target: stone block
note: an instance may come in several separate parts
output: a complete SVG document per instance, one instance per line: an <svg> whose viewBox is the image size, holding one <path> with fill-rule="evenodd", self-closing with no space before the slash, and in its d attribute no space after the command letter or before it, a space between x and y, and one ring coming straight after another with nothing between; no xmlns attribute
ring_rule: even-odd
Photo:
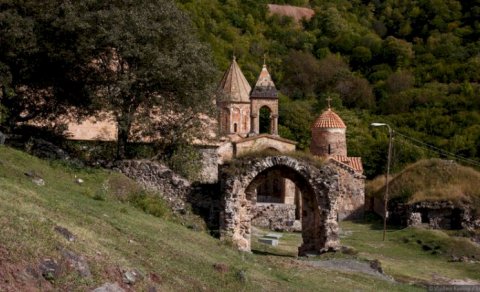
<svg viewBox="0 0 480 292"><path fill-rule="evenodd" d="M269 238L263 237L264 238L260 238L259 241L261 243L273 246L278 246L278 239Z"/></svg>
<svg viewBox="0 0 480 292"><path fill-rule="evenodd" d="M274 233L270 233L264 236L264 238L266 238L277 239L277 240L281 238L283 236L282 234Z"/></svg>

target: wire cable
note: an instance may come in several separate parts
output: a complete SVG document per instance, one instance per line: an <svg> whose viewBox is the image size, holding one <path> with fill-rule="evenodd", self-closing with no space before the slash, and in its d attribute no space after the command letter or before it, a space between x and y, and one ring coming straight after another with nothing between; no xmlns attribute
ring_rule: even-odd
<svg viewBox="0 0 480 292"><path fill-rule="evenodd" d="M406 135L399 132L395 131L395 135L397 135L407 140L411 141L409 145L410 145L426 150L438 153L438 154L450 157L453 157L462 162L480 167L480 162L475 160L464 157L448 151L442 149L424 142L420 140ZM420 144L426 147L423 147L418 145L412 144L412 142Z"/></svg>

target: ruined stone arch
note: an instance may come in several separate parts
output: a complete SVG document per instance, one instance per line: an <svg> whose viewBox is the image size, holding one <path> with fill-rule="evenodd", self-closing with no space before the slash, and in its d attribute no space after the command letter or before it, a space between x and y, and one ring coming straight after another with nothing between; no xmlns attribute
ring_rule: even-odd
<svg viewBox="0 0 480 292"><path fill-rule="evenodd" d="M251 230L252 208L256 201L256 187L263 182L270 172L274 172L279 176L292 180L300 189L303 195L302 230L303 244L299 248L299 254L303 255L309 252L319 253L331 250L335 250L339 247L337 213L337 197L339 196L338 177L337 171L331 165L324 165L318 168L307 162L287 156L278 155L261 158L244 159L240 162L236 161L232 170L232 165L226 165L221 168L222 208L220 219L220 228L221 238L232 242L241 251L251 251Z"/></svg>

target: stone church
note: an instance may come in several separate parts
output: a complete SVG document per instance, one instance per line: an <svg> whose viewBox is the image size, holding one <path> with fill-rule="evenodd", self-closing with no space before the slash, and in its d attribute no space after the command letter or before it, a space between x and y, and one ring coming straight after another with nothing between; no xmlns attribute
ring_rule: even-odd
<svg viewBox="0 0 480 292"><path fill-rule="evenodd" d="M232 62L224 74L218 87L216 101L218 113L218 125L219 137L213 149L219 160L211 166L212 170L220 164L246 153L267 150L280 153L292 152L296 150L296 142L280 137L278 133L278 92L265 63L252 90L234 57ZM314 155L322 158L336 168L340 175L340 199L338 213L338 220L354 219L362 216L364 203L364 178L361 157L349 157L347 153L346 126L342 120L329 106L315 121L311 127L312 137L310 152ZM268 177L264 183L257 188L257 197L252 224L276 230L301 230L302 194L292 181L278 176L273 171ZM268 124L262 126L261 115L262 111L268 113ZM261 128L269 130L265 133L261 132ZM214 171L210 174L214 175L218 172Z"/></svg>

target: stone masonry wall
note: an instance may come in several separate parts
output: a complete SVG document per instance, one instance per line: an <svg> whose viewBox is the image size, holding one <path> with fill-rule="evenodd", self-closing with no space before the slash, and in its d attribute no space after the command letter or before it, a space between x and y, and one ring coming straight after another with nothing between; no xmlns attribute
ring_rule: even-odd
<svg viewBox="0 0 480 292"><path fill-rule="evenodd" d="M235 147L236 155L238 156L249 152L260 151L268 149L274 149L280 152L290 152L295 151L297 145L288 143L270 138L271 137L259 137L256 139L247 140L236 143Z"/></svg>
<svg viewBox="0 0 480 292"><path fill-rule="evenodd" d="M201 156L202 170L201 168L200 181L202 183L218 183L218 166L220 158L218 151L216 147L209 147L211 148L204 147L197 150L200 152Z"/></svg>
<svg viewBox="0 0 480 292"><path fill-rule="evenodd" d="M431 201L433 202L424 201L411 204L407 204L394 201L389 202L390 222L406 226L414 226L425 225L433 229L460 229L464 228L470 230L480 229L480 218L476 217L474 211L468 206L460 206L448 201Z"/></svg>
<svg viewBox="0 0 480 292"><path fill-rule="evenodd" d="M161 196L165 199L172 209L177 212L183 212L185 209L185 204L188 200L189 195L192 191L192 187L189 181L173 172L173 171L161 163L147 160L125 160L116 163L115 167L121 172L134 180L145 188L150 190L159 192Z"/></svg>
<svg viewBox="0 0 480 292"><path fill-rule="evenodd" d="M312 131L312 142L310 146L310 150L313 155L321 156L336 155L347 156L347 147L346 140L345 129L338 129L336 128L330 129L314 128ZM328 148L330 144L330 149Z"/></svg>
<svg viewBox="0 0 480 292"><path fill-rule="evenodd" d="M359 219L363 218L364 213L365 197L365 179L362 175L356 174L349 170L341 167L337 167L339 176L340 195L338 205L338 214L339 220L346 220Z"/></svg>
<svg viewBox="0 0 480 292"><path fill-rule="evenodd" d="M296 206L288 204L268 203L257 203L252 209L253 216L252 217L252 225L265 228L268 228L275 231L299 231L299 226L295 226L295 212Z"/></svg>

